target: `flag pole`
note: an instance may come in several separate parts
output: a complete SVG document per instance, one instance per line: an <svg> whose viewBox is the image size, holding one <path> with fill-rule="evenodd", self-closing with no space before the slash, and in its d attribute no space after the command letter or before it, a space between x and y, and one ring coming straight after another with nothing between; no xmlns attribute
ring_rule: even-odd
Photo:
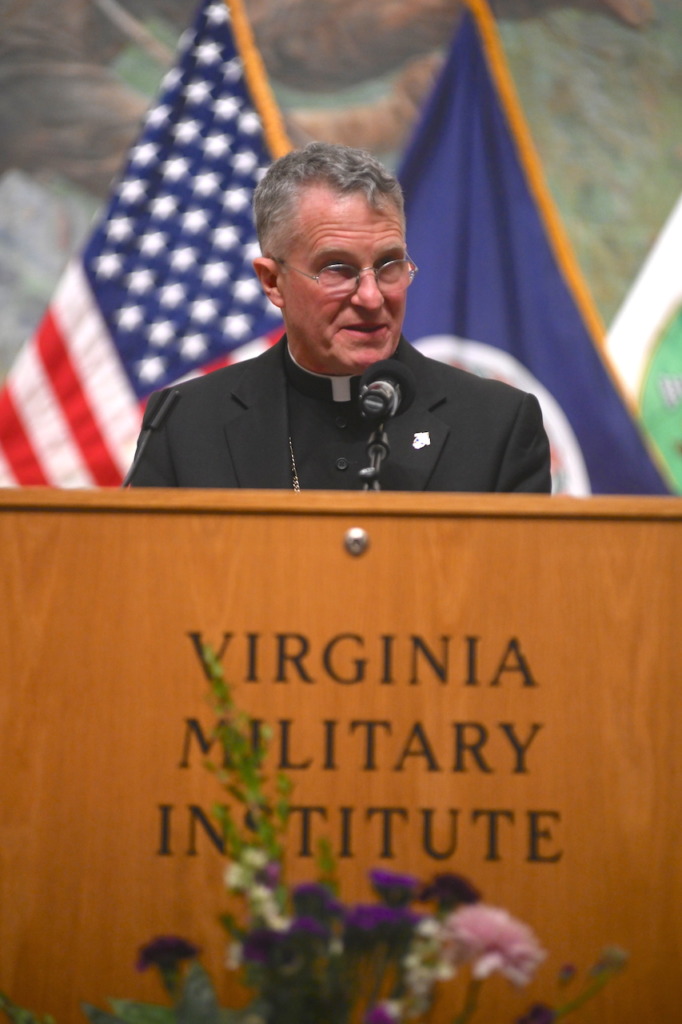
<svg viewBox="0 0 682 1024"><path fill-rule="evenodd" d="M266 140L273 158L279 158L291 150L293 146L287 135L282 115L269 83L268 75L254 38L252 29L242 0L225 0L231 19L235 41L244 65L244 71L251 96L262 121Z"/></svg>

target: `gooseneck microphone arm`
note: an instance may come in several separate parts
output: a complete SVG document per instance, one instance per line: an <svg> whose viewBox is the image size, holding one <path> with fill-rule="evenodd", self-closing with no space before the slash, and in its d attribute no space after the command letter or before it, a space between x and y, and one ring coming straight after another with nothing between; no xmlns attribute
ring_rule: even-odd
<svg viewBox="0 0 682 1024"><path fill-rule="evenodd" d="M380 490L379 475L382 463L390 453L390 448L383 423L379 423L370 436L367 446L367 452L370 465L358 471L363 484L363 490Z"/></svg>
<svg viewBox="0 0 682 1024"><path fill-rule="evenodd" d="M152 433L162 425L180 396L180 392L176 388L165 391L159 391L152 394L147 403L135 454L131 465L122 483L121 488L128 488L139 465Z"/></svg>
<svg viewBox="0 0 682 1024"><path fill-rule="evenodd" d="M385 422L390 418L407 409L414 397L416 389L414 377L409 369L395 360L390 359L378 362L365 371L360 382L359 401L362 415L376 425L369 438L367 446L369 465L358 472L365 490L380 490L379 475L382 464L391 452L385 428Z"/></svg>

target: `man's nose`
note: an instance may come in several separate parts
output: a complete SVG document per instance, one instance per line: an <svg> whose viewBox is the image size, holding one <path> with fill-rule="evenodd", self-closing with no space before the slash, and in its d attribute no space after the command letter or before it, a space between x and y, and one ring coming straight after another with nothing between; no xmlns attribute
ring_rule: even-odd
<svg viewBox="0 0 682 1024"><path fill-rule="evenodd" d="M360 273L358 285L353 295L353 299L358 303L369 308L377 308L383 304L384 298L377 281L373 268L365 268Z"/></svg>

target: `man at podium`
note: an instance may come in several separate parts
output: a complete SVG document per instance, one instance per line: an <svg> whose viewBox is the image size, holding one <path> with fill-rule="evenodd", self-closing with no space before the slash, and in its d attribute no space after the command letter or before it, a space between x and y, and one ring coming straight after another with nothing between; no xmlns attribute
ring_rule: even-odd
<svg viewBox="0 0 682 1024"><path fill-rule="evenodd" d="M422 356L401 334L408 288L418 271L406 250L403 196L397 179L367 152L348 147L315 142L275 160L255 191L254 212L262 255L254 259L254 270L268 299L281 311L287 333L265 353L151 396L128 482L135 485L226 488L365 489L489 492L546 492L550 491L549 447L537 398L497 381L487 380Z"/></svg>

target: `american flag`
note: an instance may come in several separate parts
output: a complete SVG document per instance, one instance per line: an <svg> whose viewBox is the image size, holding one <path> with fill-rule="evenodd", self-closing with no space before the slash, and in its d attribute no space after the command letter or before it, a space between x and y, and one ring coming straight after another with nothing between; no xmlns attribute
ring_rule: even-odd
<svg viewBox="0 0 682 1024"><path fill-rule="evenodd" d="M264 350L281 332L281 318L262 293L250 262L259 253L251 211L252 191L274 156L289 149L239 0L203 0L193 25L180 40L177 62L167 75L112 193L109 205L80 257L69 264L37 332L20 353L0 393L0 486L43 485L62 487L119 486L130 463L146 399L153 390Z"/></svg>

